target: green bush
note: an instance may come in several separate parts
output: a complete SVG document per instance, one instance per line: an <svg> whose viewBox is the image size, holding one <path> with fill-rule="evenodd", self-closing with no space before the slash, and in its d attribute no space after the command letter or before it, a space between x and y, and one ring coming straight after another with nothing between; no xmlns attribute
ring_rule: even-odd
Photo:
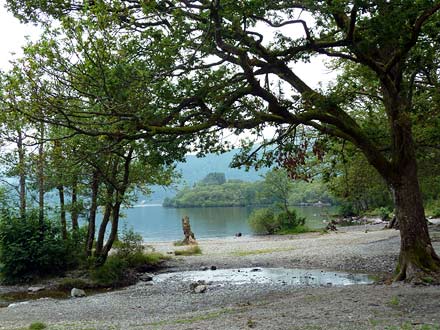
<svg viewBox="0 0 440 330"><path fill-rule="evenodd" d="M63 240L61 236L61 230L56 224L46 219L41 229L38 219L38 212L31 212L24 219L19 217L11 216L4 214L0 214L0 276L5 282L10 283L28 281L36 277L58 274L78 264L77 255L75 248L76 244L72 242L72 239Z"/></svg>
<svg viewBox="0 0 440 330"><path fill-rule="evenodd" d="M103 265L92 270L90 274L92 279L98 284L104 286L118 286L125 281L126 272L128 268L128 264L126 260L123 259L116 255L110 255L107 259Z"/></svg>
<svg viewBox="0 0 440 330"><path fill-rule="evenodd" d="M47 327L44 323L40 322L36 322L32 323L29 327L29 330L42 330L47 328Z"/></svg>
<svg viewBox="0 0 440 330"><path fill-rule="evenodd" d="M251 214L249 218L249 222L251 227L256 233L265 234L285 233L294 231L294 229L300 226L304 226L306 218L298 216L295 210L291 209L287 212L285 211L277 213L274 212L273 209L268 208L264 208L255 211Z"/></svg>
<svg viewBox="0 0 440 330"><path fill-rule="evenodd" d="M277 215L276 218L279 227L278 231L283 230L290 230L294 229L299 226L303 226L305 224L305 220L307 220L303 217L299 217L296 212L296 211L292 209L287 212L282 212Z"/></svg>
<svg viewBox="0 0 440 330"><path fill-rule="evenodd" d="M142 237L131 229L127 230L125 229L121 235L121 237L116 246L116 252L108 257L105 263L101 266L92 269L90 273L93 280L100 286L112 286L114 287L121 286L133 283L135 279L133 275L134 271L141 271L152 267L156 267L163 261L170 258L153 250L146 252Z"/></svg>
<svg viewBox="0 0 440 330"><path fill-rule="evenodd" d="M251 227L256 233L263 234L273 234L280 229L273 210L268 208L264 208L253 211L249 217L249 223Z"/></svg>

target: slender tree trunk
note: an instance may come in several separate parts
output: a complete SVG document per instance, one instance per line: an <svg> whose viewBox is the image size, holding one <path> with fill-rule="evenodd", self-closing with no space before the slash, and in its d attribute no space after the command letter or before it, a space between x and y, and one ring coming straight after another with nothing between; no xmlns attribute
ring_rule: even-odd
<svg viewBox="0 0 440 330"><path fill-rule="evenodd" d="M59 193L60 211L60 218L62 234L63 239L66 240L67 238L67 225L66 216L65 201L64 186L60 184L57 188Z"/></svg>
<svg viewBox="0 0 440 330"><path fill-rule="evenodd" d="M99 172L95 171L92 176L91 189L91 202L90 213L89 217L88 230L86 246L86 253L87 257L92 255L93 244L95 237L95 230L96 216L98 204L97 198L98 200L99 184Z"/></svg>
<svg viewBox="0 0 440 330"><path fill-rule="evenodd" d="M105 262L106 259L111 248L113 244L117 238L118 229L120 212L120 208L122 203L121 201L117 201L114 205L112 210L111 223L111 230L108 238L105 245L102 250L101 255L101 262Z"/></svg>
<svg viewBox="0 0 440 330"><path fill-rule="evenodd" d="M112 204L114 190L113 187L109 187L107 191L107 199L104 212L102 221L99 229L98 234L95 251L95 255L99 260L102 253L102 248L103 250L106 229L109 222L113 207L113 202Z"/></svg>
<svg viewBox="0 0 440 330"><path fill-rule="evenodd" d="M44 231L44 198L45 190L44 186L45 182L44 173L45 158L44 151L44 145L45 131L44 122L40 126L40 138L38 150L38 162L37 166L38 178L38 184L39 198L38 197L39 204L39 224L42 231Z"/></svg>
<svg viewBox="0 0 440 330"><path fill-rule="evenodd" d="M396 216L399 223L401 238L400 256L397 271L396 280L417 280L424 277L428 273L440 271L440 260L433 248L428 230L427 222L425 217L422 198L418 181L416 162L414 159L403 168L400 176L401 180L393 184L392 188L393 192L396 211Z"/></svg>
<svg viewBox="0 0 440 330"><path fill-rule="evenodd" d="M75 180L72 186L72 195L71 202L72 206L71 217L72 229L75 233L79 230L78 217L79 217L78 206L77 195L78 191L78 185L77 180Z"/></svg>
<svg viewBox="0 0 440 330"><path fill-rule="evenodd" d="M19 130L18 133L17 150L18 148L18 158L19 180L19 192L20 214L21 218L25 218L26 214L26 169L25 158L24 139L23 134L21 130Z"/></svg>

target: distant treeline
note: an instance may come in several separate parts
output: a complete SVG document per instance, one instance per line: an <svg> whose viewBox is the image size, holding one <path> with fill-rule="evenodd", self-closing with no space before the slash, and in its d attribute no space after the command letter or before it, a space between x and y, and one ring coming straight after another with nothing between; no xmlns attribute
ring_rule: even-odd
<svg viewBox="0 0 440 330"><path fill-rule="evenodd" d="M240 206L263 205L276 203L275 198L268 198L266 194L261 194L267 184L264 180L253 182L247 182L239 180L226 180L224 173L210 173L202 180L192 187L186 187L177 193L175 197L164 199L163 207L173 207L177 208L188 207L217 207ZM334 201L330 196L325 186L320 181L316 181L309 183L302 181L292 182L291 192L289 195L289 204L299 204L328 203L332 204Z"/></svg>

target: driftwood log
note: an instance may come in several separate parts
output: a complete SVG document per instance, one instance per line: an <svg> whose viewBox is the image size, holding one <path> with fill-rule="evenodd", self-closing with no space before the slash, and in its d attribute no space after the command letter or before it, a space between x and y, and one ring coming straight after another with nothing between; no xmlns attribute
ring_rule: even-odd
<svg viewBox="0 0 440 330"><path fill-rule="evenodd" d="M183 238L182 244L187 245L192 245L197 244L194 233L191 230L189 219L188 215L187 217L186 215L183 219L182 217L182 225L184 236L184 240Z"/></svg>

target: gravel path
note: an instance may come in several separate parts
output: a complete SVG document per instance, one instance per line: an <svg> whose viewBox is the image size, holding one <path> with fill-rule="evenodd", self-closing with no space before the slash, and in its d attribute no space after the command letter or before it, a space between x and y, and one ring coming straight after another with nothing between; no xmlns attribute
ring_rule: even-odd
<svg viewBox="0 0 440 330"><path fill-rule="evenodd" d="M0 330L26 328L33 322L45 322L49 330L62 329L88 330L95 329L180 329L316 329L440 329L440 286L413 286L406 284L356 285L341 287L316 287L300 288L280 283L236 285L229 283L212 283L205 293L195 294L190 291L190 282L154 281L131 286L123 290L76 299L61 300L43 299L0 309ZM382 230L377 226L370 226L366 232L364 226L343 229L336 233L321 235L316 233L290 237L244 237L199 241L204 255L189 257L177 257L170 261L168 271L194 270L204 266L214 265L218 268L261 267L295 267L370 273L384 276L394 269L400 242L398 232L393 230ZM179 249L168 242L153 243L157 250L167 252ZM432 233L435 249L440 252L440 227L432 226Z"/></svg>

